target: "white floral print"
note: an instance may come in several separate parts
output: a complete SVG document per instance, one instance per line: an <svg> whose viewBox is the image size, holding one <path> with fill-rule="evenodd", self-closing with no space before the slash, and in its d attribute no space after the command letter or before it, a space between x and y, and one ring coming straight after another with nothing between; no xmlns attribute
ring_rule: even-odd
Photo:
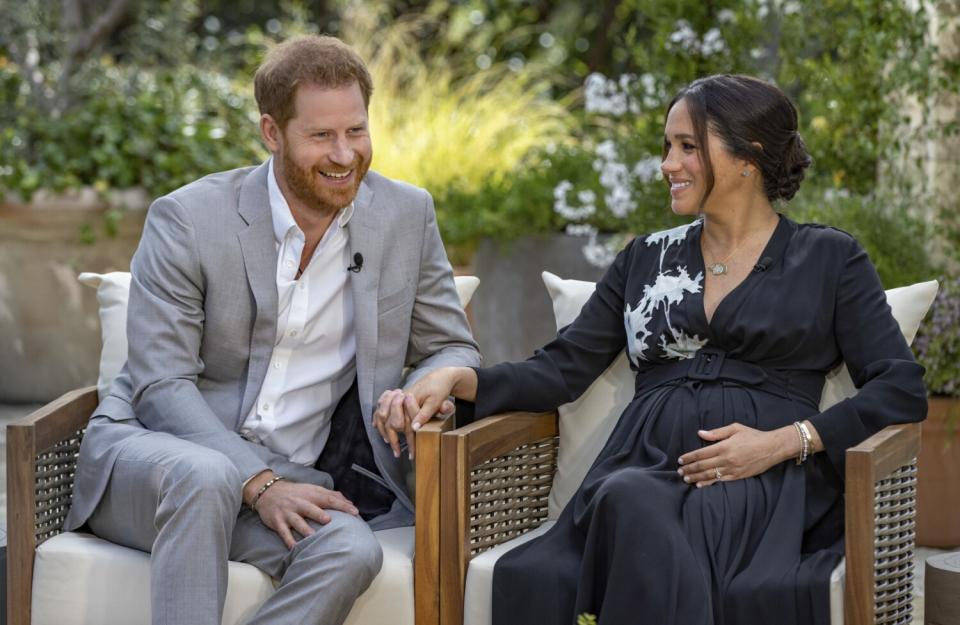
<svg viewBox="0 0 960 625"><path fill-rule="evenodd" d="M660 349L662 357L680 359L691 358L696 351L706 345L707 339L702 339L697 335L690 336L681 328L674 328L670 314L671 307L681 302L687 294L702 292L703 272L691 277L685 265L664 269L665 252L673 245L684 241L690 229L696 222L649 235L646 239L646 246L661 245L657 278L653 284L645 286L642 298L634 307L627 303L624 314L628 353L634 365L639 366L641 361L648 361L654 355L650 352L651 346L648 341L652 335L651 322L660 310L666 324L666 330L660 337L657 345Z"/></svg>

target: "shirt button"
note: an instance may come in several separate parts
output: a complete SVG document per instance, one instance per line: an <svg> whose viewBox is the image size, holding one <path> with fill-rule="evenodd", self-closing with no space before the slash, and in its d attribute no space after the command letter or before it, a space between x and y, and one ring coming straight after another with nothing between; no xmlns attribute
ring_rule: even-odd
<svg viewBox="0 0 960 625"><path fill-rule="evenodd" d="M293 261L289 260L288 259L285 263L286 267L291 268L295 265L294 264Z"/></svg>
<svg viewBox="0 0 960 625"><path fill-rule="evenodd" d="M298 281L298 288L299 290L303 290L307 287L306 286L305 282L301 281Z"/></svg>
<svg viewBox="0 0 960 625"><path fill-rule="evenodd" d="M281 366L281 362L279 361L275 361L274 366L275 368L279 369Z"/></svg>
<svg viewBox="0 0 960 625"><path fill-rule="evenodd" d="M266 402L264 402L261 407L263 411L269 411L270 407L270 404Z"/></svg>
<svg viewBox="0 0 960 625"><path fill-rule="evenodd" d="M291 337L295 337L298 335L298 331L296 330L290 330L288 334Z"/></svg>

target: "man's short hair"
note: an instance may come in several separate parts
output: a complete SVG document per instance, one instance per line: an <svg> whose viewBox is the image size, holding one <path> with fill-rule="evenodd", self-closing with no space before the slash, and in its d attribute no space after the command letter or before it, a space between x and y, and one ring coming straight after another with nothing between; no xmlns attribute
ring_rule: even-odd
<svg viewBox="0 0 960 625"><path fill-rule="evenodd" d="M343 88L358 82L366 107L368 107L373 88L370 74L362 58L350 47L337 38L326 36L309 35L294 38L280 44L270 50L256 72L254 79L255 97L261 114L270 114L282 129L289 120L295 116L295 96L297 87L302 84L309 84L324 88Z"/></svg>

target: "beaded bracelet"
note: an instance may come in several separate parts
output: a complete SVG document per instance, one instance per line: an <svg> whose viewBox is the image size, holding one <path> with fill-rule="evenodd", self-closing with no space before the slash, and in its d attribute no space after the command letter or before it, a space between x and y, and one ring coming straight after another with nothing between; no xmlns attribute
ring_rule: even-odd
<svg viewBox="0 0 960 625"><path fill-rule="evenodd" d="M250 508L256 510L257 503L266 490L278 482L285 479L284 477L279 475L275 475L275 476L262 485L254 496L250 504Z"/></svg>
<svg viewBox="0 0 960 625"><path fill-rule="evenodd" d="M807 427L804 423L798 422L794 422L793 424L797 431L799 437L801 446L796 462L797 466L803 464L807 459L809 455L811 444L811 436Z"/></svg>

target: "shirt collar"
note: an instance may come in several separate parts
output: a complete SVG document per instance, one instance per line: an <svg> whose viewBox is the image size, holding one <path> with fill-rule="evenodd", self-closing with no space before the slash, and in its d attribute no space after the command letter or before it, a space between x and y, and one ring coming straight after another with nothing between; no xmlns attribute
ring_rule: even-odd
<svg viewBox="0 0 960 625"><path fill-rule="evenodd" d="M292 228L303 239L303 234L293 217L288 204L281 191L275 176L273 158L270 157L268 167L268 192L273 225L276 242L281 244ZM340 228L346 227L354 212L354 203L352 202L338 212L337 222Z"/></svg>

